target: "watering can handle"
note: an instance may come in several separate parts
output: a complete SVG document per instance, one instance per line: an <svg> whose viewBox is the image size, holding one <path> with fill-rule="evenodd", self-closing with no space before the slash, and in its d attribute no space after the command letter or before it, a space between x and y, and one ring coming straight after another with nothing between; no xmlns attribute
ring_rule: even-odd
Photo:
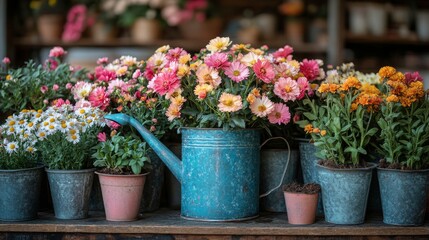
<svg viewBox="0 0 429 240"><path fill-rule="evenodd" d="M272 137L263 142L260 147L261 148L268 142L272 140L278 139L282 139L286 144L288 148L288 156L282 176L282 177L278 185L275 187L266 192L267 193L262 194L259 196L260 198L268 196L270 194L281 186L284 180L290 160L291 152L290 146L288 142L285 138L281 137Z"/></svg>

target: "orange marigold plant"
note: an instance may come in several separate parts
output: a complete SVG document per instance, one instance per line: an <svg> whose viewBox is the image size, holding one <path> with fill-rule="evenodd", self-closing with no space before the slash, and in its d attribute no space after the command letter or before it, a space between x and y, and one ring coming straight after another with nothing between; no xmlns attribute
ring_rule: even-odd
<svg viewBox="0 0 429 240"><path fill-rule="evenodd" d="M378 73L382 81L382 89L384 96L377 119L377 123L381 130L379 136L377 143L379 155L393 168L410 169L420 169L429 167L429 104L427 91L425 92L422 78L418 72L404 74L391 67L382 67Z"/></svg>

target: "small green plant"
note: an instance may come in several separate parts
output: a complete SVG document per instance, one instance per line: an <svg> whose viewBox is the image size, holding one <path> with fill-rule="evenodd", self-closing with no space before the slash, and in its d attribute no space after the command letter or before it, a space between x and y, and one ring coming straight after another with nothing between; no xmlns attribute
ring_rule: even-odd
<svg viewBox="0 0 429 240"><path fill-rule="evenodd" d="M126 174L131 172L134 174L140 174L142 170L150 160L148 156L148 149L145 143L131 135L127 136L117 134L107 141L105 138L95 147L96 151L93 155L95 167L102 167L106 173L117 174Z"/></svg>

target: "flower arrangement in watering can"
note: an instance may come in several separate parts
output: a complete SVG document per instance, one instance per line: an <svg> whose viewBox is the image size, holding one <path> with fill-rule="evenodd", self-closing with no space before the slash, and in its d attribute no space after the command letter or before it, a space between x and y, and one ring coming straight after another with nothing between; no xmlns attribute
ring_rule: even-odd
<svg viewBox="0 0 429 240"><path fill-rule="evenodd" d="M270 54L267 47L256 49L248 45L240 44L231 45L229 38L217 38L211 40L207 46L192 58L186 51L180 48L161 47L147 60L144 74L149 80L148 87L158 94L160 99L168 103L166 113L172 127L179 127L182 135L182 162L132 117L122 114L113 114L105 117L123 125L130 124L135 127L148 143L166 164L182 184L182 201L181 216L187 219L215 221L243 220L259 216L259 160L260 128L266 128L271 124L287 124L290 120L289 108L285 103L293 101L310 89L308 82L321 76L321 61L307 60L300 63L292 58L292 47L286 46Z"/></svg>

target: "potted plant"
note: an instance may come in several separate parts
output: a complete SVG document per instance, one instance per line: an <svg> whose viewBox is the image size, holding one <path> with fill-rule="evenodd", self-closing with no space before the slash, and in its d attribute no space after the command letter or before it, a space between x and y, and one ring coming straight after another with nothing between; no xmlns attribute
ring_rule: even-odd
<svg viewBox="0 0 429 240"><path fill-rule="evenodd" d="M369 157L365 158L369 144L378 130L374 125L374 113L378 108L381 101L381 93L373 84L363 83L355 76L349 76L342 82L336 83L327 81L318 88L318 93L323 96L322 104L316 104L314 100L305 100L304 104L310 107L311 111L303 113L307 119L300 122L305 131L311 135L317 150L316 156L321 159L317 166L319 184L321 185L324 211L326 221L338 224L360 224L364 222L372 174L376 164L368 162Z"/></svg>
<svg viewBox="0 0 429 240"><path fill-rule="evenodd" d="M287 210L288 222L291 224L310 224L314 223L316 215L318 199L321 188L319 184L315 183L300 184L296 182L293 182L283 186L285 205Z"/></svg>
<svg viewBox="0 0 429 240"><path fill-rule="evenodd" d="M429 105L428 94L424 89L422 77L417 72L404 74L392 67L388 66L380 69L378 73L382 80L382 88L385 97L377 118L377 123L381 130L377 143L379 155L382 159L377 170L379 181L383 214L383 222L387 224L400 225L423 225L425 218L427 187L429 173L429 161L428 157L429 149Z"/></svg>
<svg viewBox="0 0 429 240"><path fill-rule="evenodd" d="M311 67L311 71L299 69L300 63L292 58L289 51L282 48L271 54L266 47L256 48L242 44L232 44L229 38L216 37L209 42L205 48L193 57L181 48L160 47L147 61L144 76L149 79L147 88L158 94L159 99L166 102L166 115L170 123L170 128L179 128L182 135L182 162L135 119L125 114L113 114L105 117L123 125L130 124L136 128L182 184L182 216L188 219L205 220L242 220L257 216L259 212L259 179L254 176L259 176L260 138L260 129L273 124L284 125L289 123L290 115L286 102L293 102L299 94L306 89L297 83L308 86L307 78L315 69L319 74L319 66L316 61ZM221 182L215 173L220 170L224 176ZM219 188L226 192L228 197L218 194ZM286 70L289 66L293 71Z"/></svg>
<svg viewBox="0 0 429 240"><path fill-rule="evenodd" d="M34 111L24 110L8 117L5 123L0 126L0 179L1 177L0 186L1 190L0 195L0 206L2 210L0 213L0 220L5 221L19 221L30 220L36 218L39 208L39 199L41 188L43 173L43 166L39 161L38 155L36 152L35 142L37 141L35 126L38 112Z"/></svg>
<svg viewBox="0 0 429 240"><path fill-rule="evenodd" d="M146 143L131 135L125 136L118 134L113 135L110 139L107 139L105 133L99 135L100 142L95 148L96 152L93 154L94 162L94 166L102 168L95 172L99 177L102 193L104 206L107 220L112 221L132 221L137 219L139 214L140 204L145 182L148 172L143 172L142 169L147 168L150 161L148 154L148 150Z"/></svg>
<svg viewBox="0 0 429 240"><path fill-rule="evenodd" d="M164 101L160 101L156 93L147 88L148 80L143 73L146 66L143 61L131 56L122 56L111 61L106 58L100 58L97 62L97 66L91 75L92 81L78 81L71 89L73 98L79 106L95 106L101 108L106 112L115 113L120 112L128 114L136 118L158 138L163 140L165 134L168 130L168 121L165 113L167 106ZM149 153L151 160L151 174L146 177L144 192L141 207L142 211L154 211L159 208L161 201L161 196L164 183L164 164L152 150ZM99 184L95 184L93 194L92 201L95 210L103 210L101 191L99 188ZM127 133L130 133L130 129L126 128Z"/></svg>
<svg viewBox="0 0 429 240"><path fill-rule="evenodd" d="M223 22L217 11L218 8L213 1L201 0L180 0L168 5L162 10L162 15L166 20L167 24L170 26L178 26L181 34L183 38L188 39L204 41L207 41L214 38L222 33Z"/></svg>
<svg viewBox="0 0 429 240"><path fill-rule="evenodd" d="M50 50L49 55L43 64L39 64L32 60L28 61L24 66L17 68L8 68L4 75L0 75L0 112L12 114L12 113L19 112L24 109L44 109L49 106L51 101L59 98L71 100L70 88L73 82L86 79L87 69L74 67L68 63L63 61L67 53L62 47L55 47Z"/></svg>
<svg viewBox="0 0 429 240"><path fill-rule="evenodd" d="M34 0L30 1L30 6L35 12L37 24L37 28L41 42L53 43L57 42L61 39L61 35L63 30L63 26L65 22L65 16L67 11L69 7L69 1L59 1L43 0L39 1Z"/></svg>
<svg viewBox="0 0 429 240"><path fill-rule="evenodd" d="M124 11L119 18L119 24L124 27L130 28L131 40L140 43L145 43L152 42L159 39L162 35L162 31L161 20L162 22L161 12L163 1L150 0L148 1L136 1L127 5Z"/></svg>
<svg viewBox="0 0 429 240"><path fill-rule="evenodd" d="M60 99L56 101L56 105L48 108L42 112L37 124L37 133L38 141L36 146L45 165L50 187L55 216L57 219L80 219L88 217L89 205L89 199L93 181L94 171L91 160L91 148L97 144L97 134L101 131L105 124L103 118L104 112L97 108L91 107L86 107L82 108L76 107Z"/></svg>

